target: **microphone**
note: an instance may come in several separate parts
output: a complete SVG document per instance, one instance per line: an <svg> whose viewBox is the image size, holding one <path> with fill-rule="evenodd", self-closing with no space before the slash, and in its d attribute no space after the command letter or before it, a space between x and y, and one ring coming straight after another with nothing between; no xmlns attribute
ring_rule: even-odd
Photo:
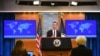
<svg viewBox="0 0 100 56"><path fill-rule="evenodd" d="M66 37L66 34L62 33L61 32L61 37Z"/></svg>

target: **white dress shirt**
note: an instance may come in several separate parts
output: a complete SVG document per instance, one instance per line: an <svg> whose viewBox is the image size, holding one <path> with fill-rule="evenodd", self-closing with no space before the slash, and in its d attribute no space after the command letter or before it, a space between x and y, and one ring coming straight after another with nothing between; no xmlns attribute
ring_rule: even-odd
<svg viewBox="0 0 100 56"><path fill-rule="evenodd" d="M56 30L52 30L54 38L55 36L56 38L57 32Z"/></svg>

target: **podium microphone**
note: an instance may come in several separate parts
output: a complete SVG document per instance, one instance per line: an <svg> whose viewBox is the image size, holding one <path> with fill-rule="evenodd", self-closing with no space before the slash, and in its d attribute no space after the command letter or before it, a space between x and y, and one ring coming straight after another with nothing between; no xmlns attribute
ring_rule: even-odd
<svg viewBox="0 0 100 56"><path fill-rule="evenodd" d="M66 34L62 33L61 32L61 37L66 37Z"/></svg>

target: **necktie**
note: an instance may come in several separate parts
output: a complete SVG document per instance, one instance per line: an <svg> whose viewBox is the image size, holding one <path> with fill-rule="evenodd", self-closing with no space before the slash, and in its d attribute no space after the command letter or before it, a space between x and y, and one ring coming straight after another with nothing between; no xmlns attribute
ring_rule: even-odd
<svg viewBox="0 0 100 56"><path fill-rule="evenodd" d="M56 30L54 30L54 37L56 37Z"/></svg>

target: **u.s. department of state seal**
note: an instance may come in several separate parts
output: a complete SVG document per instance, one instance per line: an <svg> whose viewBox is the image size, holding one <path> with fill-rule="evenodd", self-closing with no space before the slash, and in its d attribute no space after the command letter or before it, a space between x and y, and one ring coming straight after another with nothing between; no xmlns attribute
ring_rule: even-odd
<svg viewBox="0 0 100 56"><path fill-rule="evenodd" d="M53 44L55 47L59 47L61 45L61 41L59 39L55 39L53 42Z"/></svg>

